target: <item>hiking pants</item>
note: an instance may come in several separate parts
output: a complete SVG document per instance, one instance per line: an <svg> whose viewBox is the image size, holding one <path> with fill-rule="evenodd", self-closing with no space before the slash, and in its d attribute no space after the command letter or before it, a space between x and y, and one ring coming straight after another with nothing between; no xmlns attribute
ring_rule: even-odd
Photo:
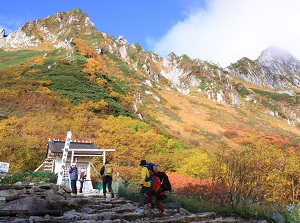
<svg viewBox="0 0 300 223"><path fill-rule="evenodd" d="M77 180L71 180L71 189L73 194L77 194L77 184L76 186Z"/></svg>
<svg viewBox="0 0 300 223"><path fill-rule="evenodd" d="M151 187L148 187L142 186L139 193L139 201L138 206L140 207L144 205L145 203L145 194L149 189Z"/></svg>
<svg viewBox="0 0 300 223"><path fill-rule="evenodd" d="M103 194L106 195L107 191L106 187L108 186L108 191L112 193L113 193L112 188L112 177L108 177L106 176L104 177L103 178Z"/></svg>

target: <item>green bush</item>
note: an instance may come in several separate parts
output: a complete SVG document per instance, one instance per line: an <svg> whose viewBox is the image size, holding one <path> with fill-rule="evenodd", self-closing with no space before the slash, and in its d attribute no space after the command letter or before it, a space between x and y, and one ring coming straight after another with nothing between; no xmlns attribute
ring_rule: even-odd
<svg viewBox="0 0 300 223"><path fill-rule="evenodd" d="M287 212L286 217L286 222L289 223L299 223L300 221L300 212L299 207L296 207L294 206Z"/></svg>
<svg viewBox="0 0 300 223"><path fill-rule="evenodd" d="M261 102L263 106L272 110L272 111L276 111L276 106L270 103L263 99Z"/></svg>
<svg viewBox="0 0 300 223"><path fill-rule="evenodd" d="M3 184L8 185L10 184L14 184L18 182L33 183L38 184L41 182L52 183L56 183L57 181L57 174L50 172L25 172L23 173L9 173L3 178L2 183Z"/></svg>
<svg viewBox="0 0 300 223"><path fill-rule="evenodd" d="M138 197L140 188L139 184L134 182L130 182L126 181L127 182L120 182L118 190L119 197L120 196L130 200L138 202Z"/></svg>
<svg viewBox="0 0 300 223"><path fill-rule="evenodd" d="M245 88L243 84L239 83L236 85L235 84L235 88L242 97L244 97L250 94L251 94L251 92Z"/></svg>
<svg viewBox="0 0 300 223"><path fill-rule="evenodd" d="M263 219L268 218L272 212L269 212L267 208L267 207L262 206L257 204L245 204L241 203L235 206L235 213L242 217L248 218Z"/></svg>
<svg viewBox="0 0 300 223"><path fill-rule="evenodd" d="M116 54L111 53L107 53L108 57L118 63L118 68L122 71L125 76L130 76L138 80L142 80L142 77L138 75L133 71L131 69L129 65L121 60L116 56Z"/></svg>
<svg viewBox="0 0 300 223"><path fill-rule="evenodd" d="M216 203L207 201L199 195L190 196L182 195L168 194L168 198L169 202L176 202L180 203L182 207L189 211L193 213L208 212L213 212L217 214L226 216L234 214L233 213L233 208L231 204L231 203L220 205Z"/></svg>
<svg viewBox="0 0 300 223"><path fill-rule="evenodd" d="M295 97L288 95L290 94L284 93L275 93L266 91L258 90L260 89L251 88L254 92L262 96L267 97L274 100L279 101L279 100L283 100L287 102L293 102L293 98L295 98Z"/></svg>
<svg viewBox="0 0 300 223"><path fill-rule="evenodd" d="M256 202L251 203L245 202L235 202L231 203L230 201L221 203L219 204L215 202L205 199L208 198L204 195L195 195L191 196L181 195L169 195L168 199L172 202L179 202L183 208L193 213L206 212L213 212L219 215L224 216L238 216L244 218L266 220L270 220L271 214L277 212L286 218L288 223L300 222L299 213L299 209L294 207L292 211L287 211L285 206L279 203L265 202Z"/></svg>
<svg viewBox="0 0 300 223"><path fill-rule="evenodd" d="M28 50L20 50L18 51L10 51L8 52L4 51L0 51L1 64L1 68L3 69L7 69L15 67L20 66L27 63L30 60L35 57L40 56L40 57L44 54L42 51Z"/></svg>
<svg viewBox="0 0 300 223"><path fill-rule="evenodd" d="M129 116L130 118L131 114L124 106L113 99L112 98L108 98L104 100L108 103L108 110L109 114L112 114L117 116L120 115L125 116Z"/></svg>

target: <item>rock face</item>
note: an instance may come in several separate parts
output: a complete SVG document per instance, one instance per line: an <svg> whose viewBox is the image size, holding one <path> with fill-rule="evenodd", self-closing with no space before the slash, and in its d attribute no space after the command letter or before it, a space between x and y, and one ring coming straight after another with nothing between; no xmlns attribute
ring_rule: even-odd
<svg viewBox="0 0 300 223"><path fill-rule="evenodd" d="M114 222L134 222L138 223L173 222L253 222L234 218L223 218L217 217L215 213L204 213L192 214L178 205L169 205L165 203L166 212L168 213L168 217L162 217L160 212L157 208L149 209L143 208L138 208L136 203L119 197L104 199L101 194L83 194L76 196L72 196L57 185L42 185L44 186L20 187L8 188L3 187L0 191L0 218L0 222L29 222L42 223L55 222L59 223L68 222L103 222L107 223Z"/></svg>
<svg viewBox="0 0 300 223"><path fill-rule="evenodd" d="M26 23L20 28L7 36L6 47L12 49L24 49L32 47L37 47L41 45L44 41L51 43L56 48L62 47L64 37L71 35L75 38L77 37L76 33L79 35L84 35L88 36L94 33L98 32L94 25L91 21L89 17L80 9L75 9L65 13L58 13L50 17L38 19L38 20Z"/></svg>
<svg viewBox="0 0 300 223"><path fill-rule="evenodd" d="M274 90L283 91L289 91L293 92L298 90L300 85L300 61L292 55L287 51L274 46L266 48L255 61L252 61L247 58L243 58L228 67L230 74L240 78L247 82L252 83L258 86L263 87Z"/></svg>
<svg viewBox="0 0 300 223"><path fill-rule="evenodd" d="M260 72L263 78L263 81L268 84L267 86L272 89L277 89L282 90L290 88L295 87L299 88L300 82L299 83L300 67L300 61L296 58L292 56L289 52L283 49L276 47L269 47L261 53L258 59L258 62L260 66Z"/></svg>

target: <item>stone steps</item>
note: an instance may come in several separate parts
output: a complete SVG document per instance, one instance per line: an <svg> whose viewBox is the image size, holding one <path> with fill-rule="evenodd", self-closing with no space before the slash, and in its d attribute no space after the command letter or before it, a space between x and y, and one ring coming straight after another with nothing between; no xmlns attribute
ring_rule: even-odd
<svg viewBox="0 0 300 223"><path fill-rule="evenodd" d="M105 200L102 198L94 198L94 204L84 207L86 208L81 210L84 212L72 211L65 212L63 216L55 218L56 220L64 222L103 222L107 223L112 222L120 222L153 223L166 222L164 223L173 222L202 223L206 222L225 223L238 223L243 222L239 219L233 218L223 218L217 217L215 213L210 212L204 213L192 214L182 208L170 209L166 209L168 216L163 218L160 211L156 208L150 209L150 210L143 208L136 208L137 204L134 202L126 200L122 198L118 198L109 200Z"/></svg>
<svg viewBox="0 0 300 223"><path fill-rule="evenodd" d="M123 198L109 198L104 199L101 195L82 194L75 196L70 196L70 194L63 192L60 188L52 187L23 188L22 190L9 189L0 191L0 196L7 198L7 202L0 204L0 223L5 222L13 222L52 223L92 223L96 222L111 223L125 223L129 222L138 223L163 223L176 222L199 223L208 223L212 222L219 223L241 223L254 222L231 217L229 218L222 218L211 212L193 214L182 208L179 203L166 203L164 204L168 217L162 217L161 212L156 208L149 209L137 207L137 203Z"/></svg>

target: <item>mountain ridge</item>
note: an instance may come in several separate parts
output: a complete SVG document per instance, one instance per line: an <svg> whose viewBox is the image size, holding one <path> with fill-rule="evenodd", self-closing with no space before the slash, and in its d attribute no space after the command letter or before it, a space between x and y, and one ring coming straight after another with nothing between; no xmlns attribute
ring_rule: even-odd
<svg viewBox="0 0 300 223"><path fill-rule="evenodd" d="M254 61L243 58L227 67L223 68L215 64L197 59L192 60L186 55L178 56L172 53L163 58L152 52L147 52L137 43L131 44L122 36L115 38L103 32L98 32L89 18L81 9L75 9L65 13L58 13L52 16L27 23L18 30L6 37L4 50L39 49L45 51L58 50L65 50L67 58L71 61L76 47L73 40L80 38L94 49L88 57L93 55L102 56L108 54L114 55L127 64L136 75L131 81L137 87L131 92L126 92L133 95L133 114L142 121L158 114L155 109L164 109L169 102L164 98L169 98L173 94L173 90L187 96L186 100L190 101L187 106L193 107L194 99L200 100L197 104L202 104L201 100L208 100L205 105L210 106L210 101L216 106L229 106L235 109L247 109L254 107L260 109L272 119L280 118L291 126L298 126L300 121L297 102L299 91L299 71L298 67L299 61L287 52L283 53L288 57L276 57L279 51L273 47L264 50L258 59ZM192 137L193 131L188 128L201 129L201 124L194 120L185 127L181 123L180 110L185 110L178 105L171 105L157 118L162 122L159 126L178 138L183 138L187 141L194 141L187 138ZM211 134L222 134L227 131L225 127L217 127L207 126L206 130L200 130ZM178 129L178 133L170 131L167 126L171 124L170 114L178 123L172 127ZM223 140L227 141L226 137L222 136ZM199 145L199 140L193 143ZM164 118L170 120L165 122ZM204 124L205 119L201 119ZM218 131L210 130L214 128ZM280 74L276 73L279 69Z"/></svg>

